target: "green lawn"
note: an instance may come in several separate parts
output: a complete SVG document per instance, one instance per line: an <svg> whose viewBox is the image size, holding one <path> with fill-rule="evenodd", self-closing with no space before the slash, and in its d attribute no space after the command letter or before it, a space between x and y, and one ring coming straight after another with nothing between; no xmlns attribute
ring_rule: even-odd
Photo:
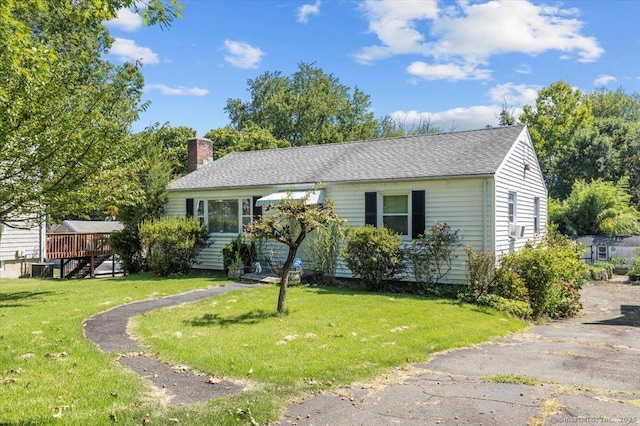
<svg viewBox="0 0 640 426"><path fill-rule="evenodd" d="M324 389L374 378L410 362L427 360L432 352L478 343L526 326L524 322L487 310L446 300L379 294L360 293L346 290L297 287L291 289L287 298L288 316L274 315L278 289L274 286L234 292L198 302L145 314L134 319L134 332L162 358L171 363L188 365L197 370L244 382L248 389L237 395L189 407L166 408L148 397L148 384L120 365L113 356L103 354L82 335L82 321L96 313L127 302L221 284L226 281L198 278L160 280L148 276L74 281L0 280L0 424L113 424L140 424L147 418L155 424L250 424L253 418L259 425L278 419L291 399Z"/></svg>

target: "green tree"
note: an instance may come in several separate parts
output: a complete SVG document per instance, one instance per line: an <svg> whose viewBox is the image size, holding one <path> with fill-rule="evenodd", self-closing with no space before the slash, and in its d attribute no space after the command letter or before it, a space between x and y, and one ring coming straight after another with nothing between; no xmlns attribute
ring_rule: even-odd
<svg viewBox="0 0 640 426"><path fill-rule="evenodd" d="M120 175L116 182L126 182L126 194L122 193L113 203L112 212L124 225L124 229L111 235L111 245L118 254L123 262L124 268L128 273L136 273L144 268L143 260L142 245L139 233L139 227L142 222L157 219L163 216L167 194L166 189L170 179L172 171L171 165L166 156L161 140L155 138L153 130L149 129L135 136L144 141L145 150L137 159L126 167L118 169Z"/></svg>
<svg viewBox="0 0 640 426"><path fill-rule="evenodd" d="M171 127L170 123L166 123L162 126L152 132L152 138L160 142L167 158L171 165L172 175L177 176L181 176L187 173L187 141L196 137L196 131L192 128L184 126Z"/></svg>
<svg viewBox="0 0 640 426"><path fill-rule="evenodd" d="M535 107L525 105L519 120L523 123L527 124L537 153L550 195L556 198L564 198L567 194L563 192L564 182L560 174L561 168L559 164L560 159L564 158L571 149L575 135L581 129L590 126L593 121L593 116L590 104L580 90L573 88L561 80L539 91Z"/></svg>
<svg viewBox="0 0 640 426"><path fill-rule="evenodd" d="M285 140L279 140L266 130L250 122L242 132L229 126L211 130L205 134L205 138L210 139L213 143L213 155L214 159L220 158L232 152L248 151L266 149L285 148L291 146L289 142Z"/></svg>
<svg viewBox="0 0 640 426"><path fill-rule="evenodd" d="M239 99L229 99L225 108L233 127L241 132L246 130L252 124L267 130L278 140L286 140L293 146L299 146L330 143L376 138L380 124L369 110L370 106L370 97L356 87L351 94L348 87L340 83L339 79L312 64L300 62L298 71L288 78L279 71L265 73L255 79L248 80L248 88L251 98L247 103Z"/></svg>
<svg viewBox="0 0 640 426"><path fill-rule="evenodd" d="M128 161L131 151L126 144L130 126L138 117L143 82L138 63L115 66L103 58L112 41L103 22L115 17L121 7L138 8L138 2L131 0L61 0L56 2L36 0L3 0L0 4L0 142L0 223L15 217L35 216L63 210L64 206L57 205L57 194L76 191L92 176L100 173L107 161ZM180 14L181 6L175 0L165 3L159 0L151 0L142 11L146 24L167 25Z"/></svg>
<svg viewBox="0 0 640 426"><path fill-rule="evenodd" d="M503 100L501 107L501 110L498 116L499 122L499 126L508 126L516 124L517 120L515 116L514 109L508 107L506 100Z"/></svg>
<svg viewBox="0 0 640 426"><path fill-rule="evenodd" d="M333 224L342 222L334 211L331 200L325 200L322 205L308 205L308 201L313 192L320 189L320 185L316 185L314 189L310 190L300 199L295 199L290 196L285 197L282 202L273 207L274 212L269 215L264 215L260 220L251 222L246 231L250 237L272 239L289 247L287 257L283 265L277 307L277 311L281 313L285 311L285 305L289 275L297 251L305 239L311 232L320 227L327 227Z"/></svg>
<svg viewBox="0 0 640 426"><path fill-rule="evenodd" d="M628 192L628 182L625 178L616 184L599 179L588 183L579 180L574 184L570 196L560 204L556 202L550 210L550 221L557 224L560 231L567 235L611 235L624 236L637 234L640 230L640 214L631 203L631 197Z"/></svg>

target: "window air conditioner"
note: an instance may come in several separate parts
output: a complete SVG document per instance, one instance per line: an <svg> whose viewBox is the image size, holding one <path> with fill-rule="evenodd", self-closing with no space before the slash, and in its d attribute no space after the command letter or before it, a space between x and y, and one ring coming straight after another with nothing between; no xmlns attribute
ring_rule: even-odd
<svg viewBox="0 0 640 426"><path fill-rule="evenodd" d="M513 224L509 224L509 237L513 239L522 238L524 237L525 230L525 226L523 225Z"/></svg>

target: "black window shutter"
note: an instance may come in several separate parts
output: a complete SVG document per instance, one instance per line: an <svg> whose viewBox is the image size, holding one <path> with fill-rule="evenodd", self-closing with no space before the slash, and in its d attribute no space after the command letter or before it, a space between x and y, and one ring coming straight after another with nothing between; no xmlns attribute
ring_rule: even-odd
<svg viewBox="0 0 640 426"><path fill-rule="evenodd" d="M377 192L365 192L365 225L371 225L377 227Z"/></svg>
<svg viewBox="0 0 640 426"><path fill-rule="evenodd" d="M193 217L194 213L194 199L190 198L186 199L186 214L185 216L189 218L189 217Z"/></svg>
<svg viewBox="0 0 640 426"><path fill-rule="evenodd" d="M412 191L412 239L417 239L419 235L424 234L425 230L425 191Z"/></svg>
<svg viewBox="0 0 640 426"><path fill-rule="evenodd" d="M253 207L253 220L257 220L256 221L260 220L260 219L262 215L262 206L256 206L256 203L259 198L261 198L261 196L253 196L253 201L252 199Z"/></svg>

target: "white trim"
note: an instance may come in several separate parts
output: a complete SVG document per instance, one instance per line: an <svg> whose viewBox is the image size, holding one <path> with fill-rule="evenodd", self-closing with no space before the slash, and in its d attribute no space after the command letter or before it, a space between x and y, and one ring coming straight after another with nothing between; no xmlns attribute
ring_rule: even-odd
<svg viewBox="0 0 640 426"><path fill-rule="evenodd" d="M243 214L243 200L249 200L249 204L251 205L251 218L253 215L252 197L243 197L239 198L231 197L218 197L216 198L198 198L194 199L193 214L193 218L196 220L202 220L210 235L216 235L220 236L229 235L237 235L242 232L243 226L243 218L248 216ZM235 231L231 232L227 232L211 231L209 228L209 202L237 202L237 227ZM201 202L203 207L202 215L198 215L198 208Z"/></svg>
<svg viewBox="0 0 640 426"><path fill-rule="evenodd" d="M518 205L517 196L517 192L513 191L509 191L508 194L508 199L507 204L508 208L507 213L507 217L509 224L515 224L518 222L517 217L517 203ZM512 205L513 207L513 211L512 213L509 211ZM513 197L513 203L511 200L512 195Z"/></svg>

